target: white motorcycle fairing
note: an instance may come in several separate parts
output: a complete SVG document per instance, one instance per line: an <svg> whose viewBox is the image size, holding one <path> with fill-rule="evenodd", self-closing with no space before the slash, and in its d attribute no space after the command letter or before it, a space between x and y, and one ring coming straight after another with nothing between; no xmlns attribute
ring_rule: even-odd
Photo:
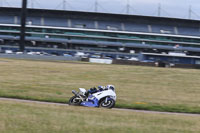
<svg viewBox="0 0 200 133"><path fill-rule="evenodd" d="M87 100L82 102L81 104L82 106L93 107L99 107L100 100L104 99L105 97L107 101L108 100L114 99L112 100L116 101L116 93L112 90L102 90L104 91L99 91L89 96Z"/></svg>

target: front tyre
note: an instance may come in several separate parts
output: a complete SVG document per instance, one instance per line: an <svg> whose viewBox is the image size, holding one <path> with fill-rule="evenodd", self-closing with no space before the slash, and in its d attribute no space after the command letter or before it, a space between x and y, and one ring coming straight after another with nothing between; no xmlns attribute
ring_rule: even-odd
<svg viewBox="0 0 200 133"><path fill-rule="evenodd" d="M107 100L105 99L101 101L99 107L106 108L113 108L115 104L115 101L113 99L109 99Z"/></svg>
<svg viewBox="0 0 200 133"><path fill-rule="evenodd" d="M79 106L80 105L82 101L79 97L75 96L74 96L72 97L71 97L69 101L69 105Z"/></svg>

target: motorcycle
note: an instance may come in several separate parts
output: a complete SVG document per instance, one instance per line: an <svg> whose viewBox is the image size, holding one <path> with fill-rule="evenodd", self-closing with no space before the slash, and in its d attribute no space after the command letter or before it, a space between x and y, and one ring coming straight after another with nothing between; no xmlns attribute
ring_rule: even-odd
<svg viewBox="0 0 200 133"><path fill-rule="evenodd" d="M95 88L88 90L90 91L85 91L87 90L83 88L79 88L79 91L77 92L74 90L72 90L72 93L75 95L69 99L69 105L81 106L92 107L96 107L109 108L113 108L115 105L116 99L116 95L114 87L109 87L112 89L110 89L107 87L106 89L102 89L98 90Z"/></svg>

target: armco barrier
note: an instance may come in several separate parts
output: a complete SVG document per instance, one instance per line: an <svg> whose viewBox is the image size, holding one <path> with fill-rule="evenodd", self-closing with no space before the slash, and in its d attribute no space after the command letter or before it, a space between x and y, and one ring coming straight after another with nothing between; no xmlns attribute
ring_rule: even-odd
<svg viewBox="0 0 200 133"><path fill-rule="evenodd" d="M195 64L174 64L173 66L169 66L166 62L164 66L163 65L161 66L155 64L157 63L151 62L141 62L137 61L121 60L117 60L103 59L97 60L99 59L95 59L96 63L103 63L112 64L129 65L142 66L163 67L179 68L196 69L200 69L200 65ZM31 55L21 54L17 55L13 54L0 54L0 58L9 58L24 59L41 60L58 61L82 61L89 62L90 59L88 58L82 58L71 57L57 56L53 56L37 55Z"/></svg>

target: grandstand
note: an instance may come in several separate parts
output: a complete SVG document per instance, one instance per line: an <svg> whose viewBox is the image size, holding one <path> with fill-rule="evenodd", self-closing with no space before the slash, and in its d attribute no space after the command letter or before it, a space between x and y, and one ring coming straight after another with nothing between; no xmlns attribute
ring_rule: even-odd
<svg viewBox="0 0 200 133"><path fill-rule="evenodd" d="M200 56L200 21L196 20L179 19L173 18L156 17L118 14L101 13L70 11L38 9L28 9L27 27L26 34L26 46L27 50L42 50L58 52L59 53L72 53L75 51L82 51L88 53L103 53L103 57L108 56L116 59L118 56L131 57L143 52L148 53L156 53L160 54L164 53L166 54L172 51L181 52L191 56ZM16 51L19 42L20 30L20 8L16 8L0 7L0 41L1 49L15 49Z"/></svg>

